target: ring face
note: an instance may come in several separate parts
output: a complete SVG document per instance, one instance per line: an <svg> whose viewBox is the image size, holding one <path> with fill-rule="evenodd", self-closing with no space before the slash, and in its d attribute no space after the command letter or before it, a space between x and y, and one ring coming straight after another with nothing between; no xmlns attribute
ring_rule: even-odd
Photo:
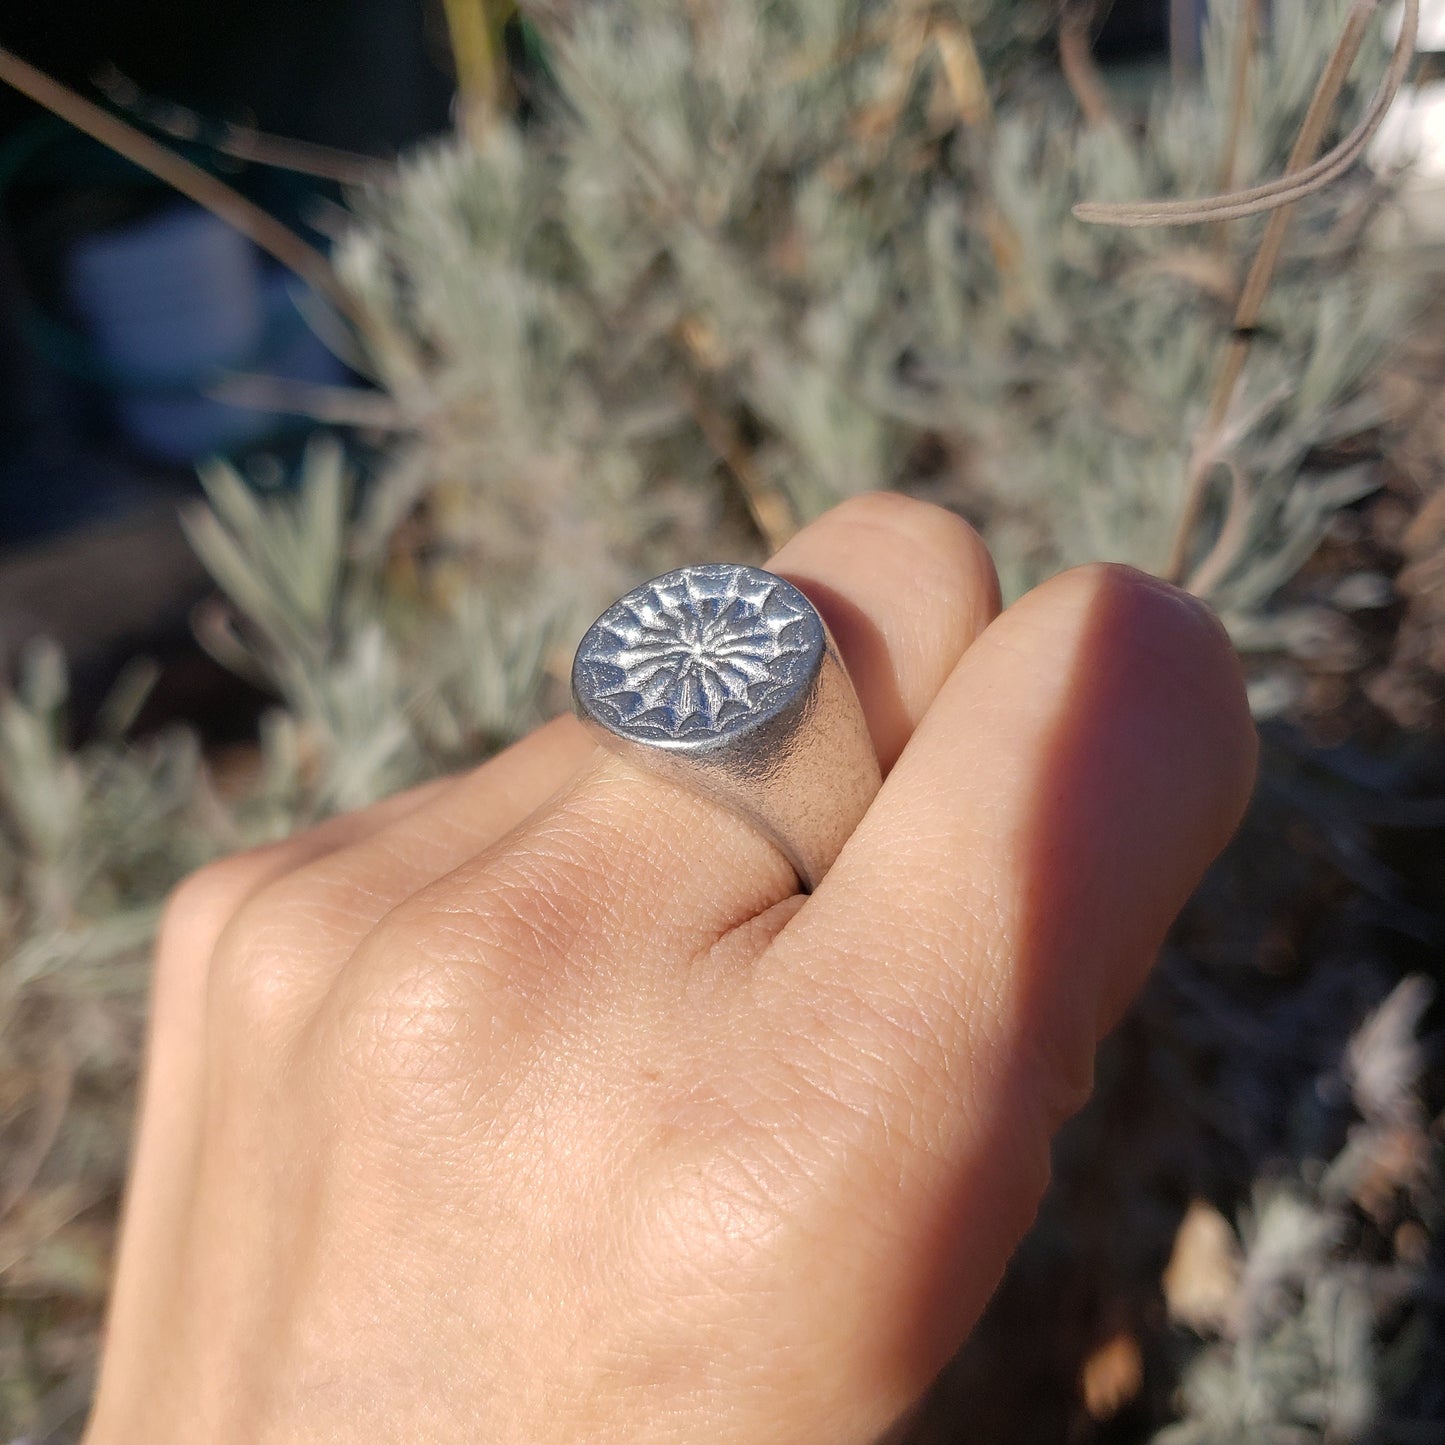
<svg viewBox="0 0 1445 1445"><path fill-rule="evenodd" d="M607 609L584 635L573 666L573 693L580 708L611 732L635 742L666 747L710 746L785 710L814 679L826 646L826 634L815 609L797 589L777 576L749 567L725 563L685 567L641 585Z"/></svg>
<svg viewBox="0 0 1445 1445"><path fill-rule="evenodd" d="M880 771L864 714L840 654L820 615L799 589L767 571L726 563L681 568L644 584L608 607L581 639L572 668L574 710L603 745L635 766L722 804L757 828L788 858L805 892L822 879L879 789Z"/></svg>

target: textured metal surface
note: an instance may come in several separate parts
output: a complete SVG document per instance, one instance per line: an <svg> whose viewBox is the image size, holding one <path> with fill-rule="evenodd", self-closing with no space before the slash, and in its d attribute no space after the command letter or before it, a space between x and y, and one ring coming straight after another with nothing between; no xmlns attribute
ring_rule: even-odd
<svg viewBox="0 0 1445 1445"><path fill-rule="evenodd" d="M710 563L678 570L644 584L608 608L583 637L573 663L573 702L579 716L609 748L637 764L720 801L751 821L788 856L805 888L811 889L829 867L879 787L879 770L860 705L827 627L806 597L788 582L758 568Z"/></svg>

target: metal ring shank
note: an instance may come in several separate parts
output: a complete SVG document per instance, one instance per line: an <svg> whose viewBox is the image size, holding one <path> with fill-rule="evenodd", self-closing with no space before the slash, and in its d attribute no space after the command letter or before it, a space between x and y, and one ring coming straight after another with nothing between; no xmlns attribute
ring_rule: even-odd
<svg viewBox="0 0 1445 1445"><path fill-rule="evenodd" d="M880 770L858 698L830 635L812 684L788 711L769 719L748 736L746 747L726 738L714 745L681 753L623 737L581 712L582 721L604 746L633 764L711 798L747 819L770 839L791 862L805 890L810 893L831 866L880 787Z"/></svg>
<svg viewBox="0 0 1445 1445"><path fill-rule="evenodd" d="M758 569L727 564L702 564L669 573L633 590L602 614L581 640L573 666L573 702L578 715L606 747L641 768L716 800L751 822L785 854L809 892L831 866L880 786L880 772L862 709L834 640L813 605L790 582Z"/></svg>

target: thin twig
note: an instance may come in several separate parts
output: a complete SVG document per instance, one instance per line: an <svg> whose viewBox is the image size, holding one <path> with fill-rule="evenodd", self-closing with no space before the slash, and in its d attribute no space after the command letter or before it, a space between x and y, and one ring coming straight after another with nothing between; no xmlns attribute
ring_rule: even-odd
<svg viewBox="0 0 1445 1445"><path fill-rule="evenodd" d="M1355 0L1341 35L1320 78L1281 178L1265 185L1201 201L1159 202L1120 206L1089 204L1074 208L1079 219L1126 226L1184 224L1233 218L1265 211L1272 212L1237 303L1233 334L1223 353L1204 420L1190 454L1185 477L1184 499L1163 574L1176 582L1184 579L1193 537L1207 499L1210 479L1220 458L1219 441L1234 400L1268 291L1278 265L1294 202L1341 176L1356 160L1383 119L1404 80L1412 60L1417 29L1419 0L1405 0L1401 28L1387 72L1361 124L1337 148L1315 161L1342 90L1380 0ZM1220 555L1217 543L1207 559L1207 578L1211 583L1226 572L1229 558ZM1227 515L1221 534L1234 546L1245 533L1239 520ZM1232 490L1230 508L1248 506L1248 492L1237 487Z"/></svg>
<svg viewBox="0 0 1445 1445"><path fill-rule="evenodd" d="M1227 194L1237 187L1240 157L1250 104L1250 83L1258 31L1258 0L1239 0L1232 58L1228 124L1222 148L1216 188L1219 194ZM1219 222L1213 238L1217 249L1224 250L1227 238L1225 223Z"/></svg>
<svg viewBox="0 0 1445 1445"><path fill-rule="evenodd" d="M1219 193L1228 193L1236 187L1239 161L1249 103L1249 85L1258 30L1258 0L1240 0L1233 46L1228 128L1222 149L1217 188Z"/></svg>
<svg viewBox="0 0 1445 1445"><path fill-rule="evenodd" d="M223 182L1 47L0 79L218 217L294 273L364 331L368 323L361 306L340 284L326 257L276 219Z"/></svg>
<svg viewBox="0 0 1445 1445"><path fill-rule="evenodd" d="M1231 462L1226 462L1230 477L1230 493L1225 515L1218 534L1208 553L1189 577L1188 590L1198 596L1208 596L1226 574L1247 539L1252 490L1239 467Z"/></svg>
<svg viewBox="0 0 1445 1445"><path fill-rule="evenodd" d="M982 131L992 130L994 120L987 82L971 31L960 22L937 21L931 26L930 35L937 49L945 81L961 120L965 126Z"/></svg>
<svg viewBox="0 0 1445 1445"><path fill-rule="evenodd" d="M200 143L216 152L246 162L300 174L346 186L371 184L389 171L392 163L382 158L367 156L330 146L279 136L229 121L216 121L177 103L148 95L129 77L113 65L106 65L94 78L95 86L115 105L142 120L146 125L175 139Z"/></svg>
<svg viewBox="0 0 1445 1445"><path fill-rule="evenodd" d="M929 35L927 24L921 16L904 11L892 30L883 64L883 71L878 87L878 99L853 118L852 127L862 138L881 139L886 148L902 117Z"/></svg>
<svg viewBox="0 0 1445 1445"><path fill-rule="evenodd" d="M1402 25L1388 69L1360 124L1337 146L1314 162L1288 169L1281 178L1250 188L1207 198L1119 203L1081 202L1072 209L1080 221L1123 227L1179 226L1239 218L1292 205L1344 175L1361 157L1398 93L1412 63L1420 0L1405 0ZM1341 38L1321 78L1295 150L1299 153L1307 131L1315 124L1321 134L1308 149L1310 156L1317 152L1329 114L1362 43L1365 29L1382 0L1356 0ZM1318 102L1327 94L1329 100L1320 117Z"/></svg>
<svg viewBox="0 0 1445 1445"><path fill-rule="evenodd" d="M1060 22L1058 48L1060 64L1065 80L1077 102L1088 126L1097 129L1113 124L1115 117L1107 88L1092 54L1092 29L1100 7L1097 0L1067 0Z"/></svg>
<svg viewBox="0 0 1445 1445"><path fill-rule="evenodd" d="M1186 475L1185 498L1163 574L1172 581L1183 581L1193 535L1203 511L1217 452L1217 443L1234 400L1268 291L1278 265L1293 210L1292 205L1273 210L1244 285L1235 314L1234 332L1222 356L1205 421L1193 447ZM1329 121L1379 0L1355 0L1340 39L1318 83L1287 164L1286 174L1303 170L1322 144ZM1418 0L1406 0L1405 15L1390 72L1376 100L1384 99L1380 117L1394 99L1412 56L1418 17ZM1227 517L1223 533L1240 538L1244 532ZM1211 576L1222 576L1226 568L1211 552ZM1247 504L1247 494L1236 489L1231 494L1231 504Z"/></svg>
<svg viewBox="0 0 1445 1445"><path fill-rule="evenodd" d="M776 553L797 530L797 520L787 500L760 477L747 449L730 423L694 389L689 397L692 413L702 435L734 480L747 507L750 518L769 554Z"/></svg>
<svg viewBox="0 0 1445 1445"><path fill-rule="evenodd" d="M797 519L787 498L760 475L735 426L711 404L700 381L692 381L684 388L687 403L702 436L733 480L748 512L750 520L769 553L774 553L797 531ZM694 362L705 372L711 370L706 343L698 335L695 326L683 322L677 329L678 338Z"/></svg>
<svg viewBox="0 0 1445 1445"><path fill-rule="evenodd" d="M1182 86L1198 63L1197 14L1193 0L1169 0L1169 23L1170 79L1175 86Z"/></svg>

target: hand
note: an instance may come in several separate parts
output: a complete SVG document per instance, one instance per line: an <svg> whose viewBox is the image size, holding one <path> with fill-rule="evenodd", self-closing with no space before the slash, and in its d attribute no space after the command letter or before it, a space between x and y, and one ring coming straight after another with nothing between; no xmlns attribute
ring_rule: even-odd
<svg viewBox="0 0 1445 1445"><path fill-rule="evenodd" d="M775 848L729 812L596 750L572 719L557 719L483 766L202 871L176 892L159 947L142 1119L90 1445L262 1442L863 1442L878 1436L925 1388L977 1318L1046 1185L1050 1136L1088 1094L1095 1046L1139 985L1171 919L1240 818L1256 753L1236 660L1217 622L1196 602L1127 569L1092 567L1053 579L997 617L997 582L980 541L951 514L895 496L847 502L798 535L770 565L808 592L833 629L859 690L885 773L884 788L821 887L806 899Z"/></svg>

